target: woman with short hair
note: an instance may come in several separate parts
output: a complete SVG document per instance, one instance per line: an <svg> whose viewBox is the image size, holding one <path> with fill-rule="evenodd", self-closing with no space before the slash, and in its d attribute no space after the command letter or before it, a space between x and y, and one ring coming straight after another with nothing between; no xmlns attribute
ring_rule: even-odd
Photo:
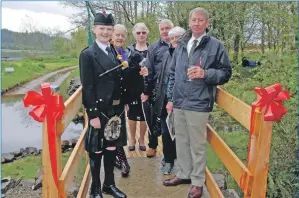
<svg viewBox="0 0 299 198"><path fill-rule="evenodd" d="M177 42L182 36L186 31L182 28L177 26L173 28L168 32L171 46L165 54L163 58L164 61L161 68L160 74L157 79L156 88L155 86L156 92L156 99L154 107L154 110L160 120L160 126L162 135L163 149L164 158L162 162L162 172L166 175L170 174L172 170L174 165L174 161L176 158L176 147L175 140L172 140L166 121L167 115L172 112L167 112L166 107L168 101L172 99L168 97L167 88L169 80L169 74L170 64L172 57L173 52L177 46Z"/></svg>
<svg viewBox="0 0 299 198"><path fill-rule="evenodd" d="M129 122L128 120L130 134L129 147L128 146L129 151L133 151L135 150L136 138L136 131L137 121L141 122L140 123L140 137L138 141L139 143L139 150L144 151L146 151L146 147L144 142L144 138L147 126L146 127L145 119L143 114L141 101L140 96L143 93L144 89L144 80L142 76L138 77L138 79L134 79L134 83L138 84L139 89L137 89L133 95L134 99L128 106L128 116ZM149 45L147 42L147 36L149 32L149 31L147 27L144 23L137 23L133 28L132 32L136 42L128 47L129 56L132 51L133 51L141 53L146 59L147 51ZM132 73L133 72L139 73L139 71L135 69L132 69Z"/></svg>
<svg viewBox="0 0 299 198"><path fill-rule="evenodd" d="M127 36L127 30L124 25L120 24L116 24L114 27L114 30L112 36L112 40L114 41L114 45L118 53L122 56L122 60L125 61L129 60L128 59L128 56L126 50L123 48L126 42ZM116 161L115 166L120 169L121 169L121 173L123 177L127 177L128 176L130 171L130 167L125 153L123 147L117 147ZM126 146L127 144L127 140L126 138L123 142L123 146Z"/></svg>

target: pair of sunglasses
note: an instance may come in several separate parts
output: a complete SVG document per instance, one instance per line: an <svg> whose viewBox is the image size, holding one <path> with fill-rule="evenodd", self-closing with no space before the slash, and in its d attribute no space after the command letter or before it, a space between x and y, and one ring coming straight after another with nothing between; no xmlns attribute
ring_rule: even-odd
<svg viewBox="0 0 299 198"><path fill-rule="evenodd" d="M146 32L136 32L137 35L143 34L141 35L146 35Z"/></svg>

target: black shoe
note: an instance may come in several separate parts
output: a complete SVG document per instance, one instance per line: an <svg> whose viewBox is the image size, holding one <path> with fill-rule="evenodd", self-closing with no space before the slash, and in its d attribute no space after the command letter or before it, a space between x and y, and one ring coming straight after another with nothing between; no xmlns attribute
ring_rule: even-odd
<svg viewBox="0 0 299 198"><path fill-rule="evenodd" d="M122 165L122 169L121 173L122 177L128 177L130 172L130 166L127 164L123 163Z"/></svg>
<svg viewBox="0 0 299 198"><path fill-rule="evenodd" d="M114 185L111 185L108 187L105 185L104 184L102 190L104 194L108 194L113 196L115 198L127 198L126 194L125 194L121 191Z"/></svg>
<svg viewBox="0 0 299 198"><path fill-rule="evenodd" d="M100 186L99 184L92 183L90 191L90 198L103 198L103 197Z"/></svg>

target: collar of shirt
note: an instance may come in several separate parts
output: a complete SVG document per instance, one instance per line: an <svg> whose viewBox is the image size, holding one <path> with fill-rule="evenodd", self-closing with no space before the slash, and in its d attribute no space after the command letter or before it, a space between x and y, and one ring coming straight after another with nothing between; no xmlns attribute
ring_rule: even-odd
<svg viewBox="0 0 299 198"><path fill-rule="evenodd" d="M192 47L194 39L195 40L199 40L198 41L196 45L196 48L198 46L201 41L204 35L205 37L206 33L204 33L204 34L197 38L197 39L192 35L192 36L188 42L187 47L188 53L188 55Z"/></svg>
<svg viewBox="0 0 299 198"><path fill-rule="evenodd" d="M110 45L107 43L106 45L102 43L97 40L96 41L96 42L99 48L103 50L101 51L104 51L108 56L108 52L106 51L106 47Z"/></svg>

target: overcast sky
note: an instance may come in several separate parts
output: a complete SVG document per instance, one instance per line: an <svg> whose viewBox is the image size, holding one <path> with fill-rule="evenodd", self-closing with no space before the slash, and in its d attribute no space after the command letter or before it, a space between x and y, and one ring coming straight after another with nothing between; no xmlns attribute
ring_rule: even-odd
<svg viewBox="0 0 299 198"><path fill-rule="evenodd" d="M24 22L31 20L34 25L39 29L58 29L61 31L66 31L74 27L70 23L68 18L77 11L71 8L67 8L62 5L57 1L16 1L10 2L5 0L2 4L2 27L7 29L20 32L20 31L24 30Z"/></svg>

